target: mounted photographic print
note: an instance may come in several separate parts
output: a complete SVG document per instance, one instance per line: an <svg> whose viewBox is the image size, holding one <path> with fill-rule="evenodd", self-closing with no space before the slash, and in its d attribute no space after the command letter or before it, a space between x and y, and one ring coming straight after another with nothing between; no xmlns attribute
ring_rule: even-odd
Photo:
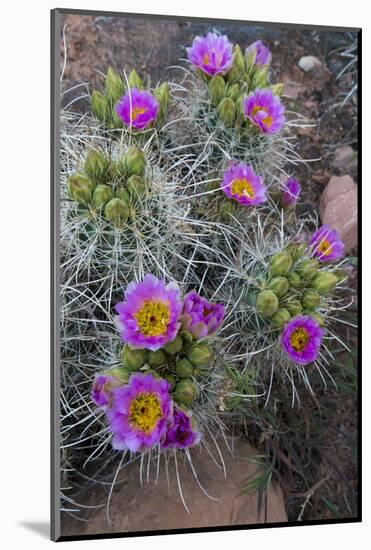
<svg viewBox="0 0 371 550"><path fill-rule="evenodd" d="M357 203L360 180L358 170L360 30L254 22L215 20L57 9L52 12L52 258L52 537L58 540L284 526L360 520L358 409Z"/></svg>

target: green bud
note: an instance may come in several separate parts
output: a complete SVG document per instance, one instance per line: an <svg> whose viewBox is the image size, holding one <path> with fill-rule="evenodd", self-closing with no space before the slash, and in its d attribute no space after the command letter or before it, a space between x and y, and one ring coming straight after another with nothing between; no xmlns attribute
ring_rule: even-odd
<svg viewBox="0 0 371 550"><path fill-rule="evenodd" d="M290 254L285 250L272 256L270 264L270 273L272 276L279 275L287 275L291 268L292 264L292 258Z"/></svg>
<svg viewBox="0 0 371 550"><path fill-rule="evenodd" d="M244 120L245 118L243 104L244 100L244 96L242 95L240 95L236 100L236 113L238 120Z"/></svg>
<svg viewBox="0 0 371 550"><path fill-rule="evenodd" d="M167 82L164 82L154 90L154 97L159 101L160 107L159 112L159 116L160 118L164 118L166 116L169 104L169 97L170 99L169 91L169 87Z"/></svg>
<svg viewBox="0 0 371 550"><path fill-rule="evenodd" d="M126 203L122 200L118 198L113 198L106 204L104 213L107 220L115 224L117 227L122 228L127 221L129 214L129 209Z"/></svg>
<svg viewBox="0 0 371 550"><path fill-rule="evenodd" d="M204 343L199 343L192 346L187 352L187 357L195 367L205 367L209 366L213 359L212 351L208 345Z"/></svg>
<svg viewBox="0 0 371 550"><path fill-rule="evenodd" d="M289 289L289 282L287 278L280 276L276 277L274 277L270 282L268 286L269 289L274 291L277 296L280 297L284 296L288 291Z"/></svg>
<svg viewBox="0 0 371 550"><path fill-rule="evenodd" d="M282 83L277 83L273 85L272 84L271 89L274 95L281 97L282 95L284 91L284 84Z"/></svg>
<svg viewBox="0 0 371 550"><path fill-rule="evenodd" d="M146 350L142 349L131 349L127 344L122 348L121 355L121 360L125 368L131 371L136 371L140 369L145 363L146 359Z"/></svg>
<svg viewBox="0 0 371 550"><path fill-rule="evenodd" d="M298 288L301 284L301 279L299 275L295 272L291 272L287 274L287 279L289 282L290 287L294 288Z"/></svg>
<svg viewBox="0 0 371 550"><path fill-rule="evenodd" d="M307 244L304 242L296 244L289 244L286 249L291 255L294 262L295 262L303 257L307 248Z"/></svg>
<svg viewBox="0 0 371 550"><path fill-rule="evenodd" d="M308 282L311 281L318 271L319 265L319 264L318 260L314 259L307 259L303 261L302 261L296 269L296 270L299 275L303 280Z"/></svg>
<svg viewBox="0 0 371 550"><path fill-rule="evenodd" d="M68 190L70 197L80 204L85 205L91 204L92 200L92 196L95 186L90 178L83 174L77 174L70 176L68 182Z"/></svg>
<svg viewBox="0 0 371 550"><path fill-rule="evenodd" d="M262 88L266 87L268 83L269 67L270 66L264 65L263 65L256 68L254 74L253 78L253 82L252 84L254 88Z"/></svg>
<svg viewBox="0 0 371 550"><path fill-rule="evenodd" d="M193 337L191 333L189 331L185 330L181 330L179 333L179 334L182 338L183 342L186 344L190 343L193 341Z"/></svg>
<svg viewBox="0 0 371 550"><path fill-rule="evenodd" d="M149 350L148 355L148 363L153 367L157 367L165 363L166 361L166 356L165 352L161 349L154 351Z"/></svg>
<svg viewBox="0 0 371 550"><path fill-rule="evenodd" d="M223 200L223 202L220 207L219 210L219 214L222 221L227 222L231 220L231 216L235 215L235 210L236 208L233 200Z"/></svg>
<svg viewBox="0 0 371 550"><path fill-rule="evenodd" d="M227 76L229 82L234 82L240 79L244 72L245 66L244 56L239 45L235 44L233 48L234 57L233 64Z"/></svg>
<svg viewBox="0 0 371 550"><path fill-rule="evenodd" d="M171 355L174 355L180 352L183 348L183 341L180 335L177 335L175 339L172 341L167 343L163 348L165 351Z"/></svg>
<svg viewBox="0 0 371 550"><path fill-rule="evenodd" d="M275 327L279 328L284 326L291 318L290 312L286 309L284 308L280 308L272 317L272 322Z"/></svg>
<svg viewBox="0 0 371 550"><path fill-rule="evenodd" d="M106 74L105 83L105 89L107 97L115 104L119 98L123 95L124 87L123 82L119 74L111 67L109 67Z"/></svg>
<svg viewBox="0 0 371 550"><path fill-rule="evenodd" d="M170 386L170 391L174 390L174 389L176 385L176 378L171 374L167 373L162 377L169 382Z"/></svg>
<svg viewBox="0 0 371 550"><path fill-rule="evenodd" d="M129 176L136 175L143 175L145 168L146 161L145 156L143 151L137 147L134 146L129 148L125 155L124 154L123 162Z"/></svg>
<svg viewBox="0 0 371 550"><path fill-rule="evenodd" d="M251 72L255 65L256 58L257 52L256 48L250 48L252 49L246 51L245 58L245 70L248 75Z"/></svg>
<svg viewBox="0 0 371 550"><path fill-rule="evenodd" d="M132 70L129 75L128 79L129 87L132 88L136 88L143 89L143 83L141 79L135 69L132 69Z"/></svg>
<svg viewBox="0 0 371 550"><path fill-rule="evenodd" d="M122 188L124 187L120 187L116 189L115 193L115 197L120 199L127 204L131 203L130 202L130 196L126 189Z"/></svg>
<svg viewBox="0 0 371 550"><path fill-rule="evenodd" d="M222 76L218 75L214 75L211 79L208 84L208 90L211 101L214 106L216 106L220 103L223 98L225 94L225 82Z"/></svg>
<svg viewBox="0 0 371 550"><path fill-rule="evenodd" d="M259 314L264 318L272 317L277 310L279 304L278 299L275 293L271 290L263 290L257 295L256 302L256 308Z"/></svg>
<svg viewBox="0 0 371 550"><path fill-rule="evenodd" d="M344 282L348 279L349 275L349 271L345 269L337 269L332 272L337 276L338 280L338 282Z"/></svg>
<svg viewBox="0 0 371 550"><path fill-rule="evenodd" d="M113 195L111 187L108 185L103 184L99 184L95 189L93 195L93 205L96 209L100 209L102 208L112 199Z"/></svg>
<svg viewBox="0 0 371 550"><path fill-rule="evenodd" d="M230 98L234 101L236 102L238 100L240 93L240 86L236 83L232 84L229 84L226 91L226 97Z"/></svg>
<svg viewBox="0 0 371 550"><path fill-rule="evenodd" d="M323 317L324 316L322 316L316 312L314 312L310 311L309 313L308 311L308 315L316 321L319 325L319 326L323 327L325 325L325 321Z"/></svg>
<svg viewBox="0 0 371 550"><path fill-rule="evenodd" d="M110 369L109 374L115 378L119 380L124 382L128 382L131 372L126 368L112 368L114 369Z"/></svg>
<svg viewBox="0 0 371 550"><path fill-rule="evenodd" d="M100 92L96 90L92 91L91 99L92 111L98 119L103 122L107 122L109 119L110 109L109 100Z"/></svg>
<svg viewBox="0 0 371 550"><path fill-rule="evenodd" d="M231 98L224 98L220 103L217 110L219 117L223 123L227 126L232 126L235 119L236 113L236 105Z"/></svg>
<svg viewBox="0 0 371 550"><path fill-rule="evenodd" d="M179 378L187 378L191 377L194 373L194 368L192 363L186 358L181 358L183 359L178 360L176 364L176 372Z"/></svg>
<svg viewBox="0 0 371 550"><path fill-rule="evenodd" d="M311 282L310 287L315 290L321 295L327 294L333 291L336 286L338 282L337 276L333 273L325 271L322 271L317 273Z"/></svg>
<svg viewBox="0 0 371 550"><path fill-rule="evenodd" d="M93 150L88 153L85 161L84 168L86 173L92 180L95 184L102 182L108 170L109 164L108 160L100 153L97 151Z"/></svg>
<svg viewBox="0 0 371 550"><path fill-rule="evenodd" d="M145 180L141 176L133 175L128 179L127 184L127 189L130 195L134 198L142 197L146 195L147 189L147 185Z"/></svg>
<svg viewBox="0 0 371 550"><path fill-rule="evenodd" d="M179 404L189 405L196 399L198 394L198 390L197 386L193 380L189 378L184 378L186 379L182 379L176 384L174 394L174 398Z"/></svg>
<svg viewBox="0 0 371 550"><path fill-rule="evenodd" d="M314 310L319 307L321 298L320 299L320 295L316 292L310 290L305 292L303 297L302 300L303 307L308 310Z"/></svg>
<svg viewBox="0 0 371 550"><path fill-rule="evenodd" d="M301 313L303 308L301 302L298 300L289 301L291 302L286 305L286 306L288 310L292 316L295 316Z"/></svg>

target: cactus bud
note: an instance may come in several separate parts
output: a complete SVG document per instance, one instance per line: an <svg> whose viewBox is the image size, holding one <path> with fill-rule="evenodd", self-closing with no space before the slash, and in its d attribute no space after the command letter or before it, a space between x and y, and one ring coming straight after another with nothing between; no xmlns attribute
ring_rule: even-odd
<svg viewBox="0 0 371 550"><path fill-rule="evenodd" d="M92 180L95 184L102 182L104 178L107 173L109 165L108 161L102 154L97 151L92 150L88 153L85 161L84 168L86 173Z"/></svg>
<svg viewBox="0 0 371 550"><path fill-rule="evenodd" d="M92 200L92 196L95 186L93 182L86 175L82 174L76 174L69 177L68 184L68 190L70 197L80 204L85 205L91 204Z"/></svg>
<svg viewBox="0 0 371 550"><path fill-rule="evenodd" d="M236 113L236 105L231 98L224 98L219 105L217 109L218 115L222 122L227 126L232 126L235 119Z"/></svg>
<svg viewBox="0 0 371 550"><path fill-rule="evenodd" d="M308 311L308 315L316 321L320 326L321 327L323 327L325 323L325 321L322 315L321 315L316 312L314 312L310 311L309 313Z"/></svg>
<svg viewBox="0 0 371 550"><path fill-rule="evenodd" d="M163 119L166 115L168 109L169 101L169 87L167 82L164 82L154 90L154 96L159 102L160 108L159 113L159 117Z"/></svg>
<svg viewBox="0 0 371 550"><path fill-rule="evenodd" d="M126 368L130 371L136 371L140 369L144 365L146 358L146 350L142 349L131 349L127 344L122 348L121 355L121 360L125 368Z"/></svg>
<svg viewBox="0 0 371 550"><path fill-rule="evenodd" d="M256 302L256 308L259 314L264 318L272 317L277 310L279 304L278 299L275 293L271 290L263 290L257 295Z"/></svg>
<svg viewBox="0 0 371 550"><path fill-rule="evenodd" d="M319 265L319 264L318 260L314 259L307 259L303 261L302 261L298 267L296 269L297 272L302 279L306 281L311 281L318 271Z"/></svg>
<svg viewBox="0 0 371 550"><path fill-rule="evenodd" d="M142 150L137 147L133 146L134 147L130 147L124 156L123 162L129 176L136 175L143 175L145 168L145 156Z"/></svg>
<svg viewBox="0 0 371 550"><path fill-rule="evenodd" d="M229 98L236 102L238 99L240 95L240 86L236 83L228 85L225 96Z"/></svg>
<svg viewBox="0 0 371 550"><path fill-rule="evenodd" d="M311 282L310 287L315 290L321 295L329 294L336 286L338 282L337 276L333 273L325 271L322 271L317 273Z"/></svg>
<svg viewBox="0 0 371 550"><path fill-rule="evenodd" d="M155 351L150 350L148 353L148 357L147 357L149 365L153 367L157 367L165 363L166 361L166 357L165 352L161 349L159 349Z"/></svg>
<svg viewBox="0 0 371 550"><path fill-rule="evenodd" d="M203 343L199 343L192 346L187 352L187 357L195 367L205 367L209 366L213 358L211 349L207 344Z"/></svg>
<svg viewBox="0 0 371 550"><path fill-rule="evenodd" d="M189 378L182 379L176 384L174 394L174 398L178 403L186 405L190 405L197 397L198 393L198 389L196 383Z"/></svg>
<svg viewBox="0 0 371 550"><path fill-rule="evenodd" d="M272 276L283 275L287 275L291 268L292 264L292 258L288 251L284 250L284 251L277 253L272 256L270 264L270 273Z"/></svg>
<svg viewBox="0 0 371 550"><path fill-rule="evenodd" d="M167 343L163 348L165 351L171 355L174 355L180 352L183 348L183 341L180 335L177 335L175 339L172 341Z"/></svg>
<svg viewBox="0 0 371 550"><path fill-rule="evenodd" d="M191 377L194 373L194 368L192 363L186 358L183 358L176 362L176 372L179 378L187 378Z"/></svg>
<svg viewBox="0 0 371 550"><path fill-rule="evenodd" d="M337 269L332 272L337 276L339 284L341 282L345 282L349 277L349 270L345 269Z"/></svg>
<svg viewBox="0 0 371 550"><path fill-rule="evenodd" d="M186 344L190 343L193 341L193 337L191 333L189 331L185 330L181 330L180 333L179 333L182 338L183 342Z"/></svg>
<svg viewBox="0 0 371 550"><path fill-rule="evenodd" d="M295 272L291 272L287 274L287 279L289 282L290 287L294 288L298 288L301 284L301 279L299 275Z"/></svg>
<svg viewBox="0 0 371 550"><path fill-rule="evenodd" d="M266 87L268 83L269 67L270 66L264 65L263 65L256 68L253 78L253 87L262 88Z"/></svg>
<svg viewBox="0 0 371 550"><path fill-rule="evenodd" d="M274 95L281 97L282 95L284 91L284 84L282 83L277 83L273 85L272 84L271 89Z"/></svg>
<svg viewBox="0 0 371 550"><path fill-rule="evenodd" d="M122 228L127 221L129 214L129 210L127 204L121 199L117 198L113 198L106 204L104 213L107 220L115 224L117 227Z"/></svg>
<svg viewBox="0 0 371 550"><path fill-rule="evenodd" d="M143 83L141 79L135 69L132 69L132 70L129 75L128 79L129 87L132 88L136 88L143 89Z"/></svg>
<svg viewBox="0 0 371 550"><path fill-rule="evenodd" d="M283 308L280 308L272 317L272 322L275 327L280 328L284 326L290 319L291 317L290 313L287 309Z"/></svg>
<svg viewBox="0 0 371 550"><path fill-rule="evenodd" d="M225 82L222 76L218 75L214 75L211 79L208 84L208 90L211 101L214 106L216 106L220 103L223 98L225 94Z"/></svg>
<svg viewBox="0 0 371 550"><path fill-rule="evenodd" d="M245 63L244 56L239 45L235 44L233 48L234 57L233 64L228 74L228 82L234 82L240 79L244 72L245 68Z"/></svg>
<svg viewBox="0 0 371 550"><path fill-rule="evenodd" d="M280 276L276 277L274 277L270 282L268 286L270 290L272 290L278 297L282 297L283 296L288 292L289 286L289 282L287 278Z"/></svg>
<svg viewBox="0 0 371 550"><path fill-rule="evenodd" d="M116 189L115 193L115 197L120 199L127 204L129 204L130 200L130 196L126 189L122 188L124 187L120 187Z"/></svg>
<svg viewBox="0 0 371 550"><path fill-rule="evenodd" d="M124 382L128 382L131 372L126 368L112 368L114 369L110 369L109 374L120 381Z"/></svg>
<svg viewBox="0 0 371 550"><path fill-rule="evenodd" d="M308 290L310 291L305 292L302 300L302 304L305 309L310 310L314 310L319 307L320 301L320 295L316 292L312 291Z"/></svg>
<svg viewBox="0 0 371 550"><path fill-rule="evenodd" d="M252 70L254 68L257 54L257 52L256 48L249 48L246 50L245 59L245 70L247 74L248 75Z"/></svg>
<svg viewBox="0 0 371 550"><path fill-rule="evenodd" d="M109 119L110 108L108 99L100 92L96 90L92 91L91 99L92 111L98 119L103 122L107 122Z"/></svg>
<svg viewBox="0 0 371 550"><path fill-rule="evenodd" d="M230 221L231 215L232 217L235 213L235 205L233 201L231 200L224 200L219 209L219 213L221 220L226 222Z"/></svg>
<svg viewBox="0 0 371 550"><path fill-rule="evenodd" d="M163 377L166 381L167 380L170 385L170 391L174 390L174 389L176 385L176 381L175 377L171 374L170 373L166 373Z"/></svg>
<svg viewBox="0 0 371 550"><path fill-rule="evenodd" d="M303 308L301 302L297 300L291 300L286 306L288 310L292 316L295 316L301 313Z"/></svg>
<svg viewBox="0 0 371 550"><path fill-rule="evenodd" d="M114 103L116 103L118 99L122 96L124 90L124 86L121 78L119 74L111 67L109 67L106 74L105 81L105 89L107 97Z"/></svg>
<svg viewBox="0 0 371 550"><path fill-rule="evenodd" d="M288 245L286 249L291 255L294 262L302 258L307 248L307 244L305 242L301 242L301 243L294 244L294 243Z"/></svg>
<svg viewBox="0 0 371 550"><path fill-rule="evenodd" d="M141 176L133 175L128 179L127 184L127 189L130 195L134 198L142 197L145 196L147 190L147 186L146 182Z"/></svg>
<svg viewBox="0 0 371 550"><path fill-rule="evenodd" d="M236 99L236 115L238 120L242 121L245 119L244 110L243 103L244 105L244 97L245 96L241 95Z"/></svg>
<svg viewBox="0 0 371 550"><path fill-rule="evenodd" d="M98 210L102 208L112 199L113 195L111 187L108 185L103 184L99 184L94 191L93 196L93 206Z"/></svg>

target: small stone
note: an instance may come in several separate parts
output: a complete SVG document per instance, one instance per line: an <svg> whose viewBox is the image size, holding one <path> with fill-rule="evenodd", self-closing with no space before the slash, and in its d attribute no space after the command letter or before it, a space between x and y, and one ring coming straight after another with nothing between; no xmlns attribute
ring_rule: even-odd
<svg viewBox="0 0 371 550"><path fill-rule="evenodd" d="M351 146L347 145L343 145L335 150L335 155L333 163L332 163L334 167L340 168L343 170L348 171L357 168L357 153L353 150Z"/></svg>
<svg viewBox="0 0 371 550"><path fill-rule="evenodd" d="M322 67L322 63L321 62L317 57L313 56L304 56L299 60L298 65L304 72L308 72Z"/></svg>
<svg viewBox="0 0 371 550"><path fill-rule="evenodd" d="M349 252L357 243L357 186L353 180L349 175L339 177L335 175L331 178L323 192L320 201L320 214L322 222L337 230L345 245L345 253Z"/></svg>

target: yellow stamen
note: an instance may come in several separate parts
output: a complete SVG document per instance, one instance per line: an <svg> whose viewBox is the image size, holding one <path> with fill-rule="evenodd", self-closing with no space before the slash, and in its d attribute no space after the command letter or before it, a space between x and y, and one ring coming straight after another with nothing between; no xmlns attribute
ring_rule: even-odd
<svg viewBox="0 0 371 550"><path fill-rule="evenodd" d="M330 254L331 252L331 244L328 240L324 239L319 245L318 248L318 252L322 253L321 254L326 256Z"/></svg>
<svg viewBox="0 0 371 550"><path fill-rule="evenodd" d="M234 180L233 179L231 186L231 191L233 194L237 194L239 197L244 196L250 199L254 199L255 193L252 185L247 179L243 178L238 178Z"/></svg>
<svg viewBox="0 0 371 550"><path fill-rule="evenodd" d="M206 65L208 65L210 61L209 62L209 57L208 53L205 53L203 57L203 63Z"/></svg>
<svg viewBox="0 0 371 550"><path fill-rule="evenodd" d="M267 109L263 107L257 105L253 107L252 112L253 117L259 111L263 111L268 114L267 115L264 119L261 120L263 124L264 124L268 127L270 127L273 121L272 117L269 115Z"/></svg>
<svg viewBox="0 0 371 550"><path fill-rule="evenodd" d="M131 120L134 121L136 120L137 116L142 114L146 112L147 110L147 108L143 107L137 107L133 109L132 108Z"/></svg>
<svg viewBox="0 0 371 550"><path fill-rule="evenodd" d="M300 327L293 331L293 332L290 337L290 341L291 345L294 350L299 352L303 350L307 343L309 339L309 336L307 332L303 327Z"/></svg>
<svg viewBox="0 0 371 550"><path fill-rule="evenodd" d="M132 426L147 434L151 432L156 425L157 422L162 415L162 411L159 399L154 393L146 392L141 393L131 402L130 409L129 421Z"/></svg>
<svg viewBox="0 0 371 550"><path fill-rule="evenodd" d="M141 308L134 314L141 332L146 336L158 336L166 333L170 318L170 311L168 303L160 301L149 300L145 300Z"/></svg>

